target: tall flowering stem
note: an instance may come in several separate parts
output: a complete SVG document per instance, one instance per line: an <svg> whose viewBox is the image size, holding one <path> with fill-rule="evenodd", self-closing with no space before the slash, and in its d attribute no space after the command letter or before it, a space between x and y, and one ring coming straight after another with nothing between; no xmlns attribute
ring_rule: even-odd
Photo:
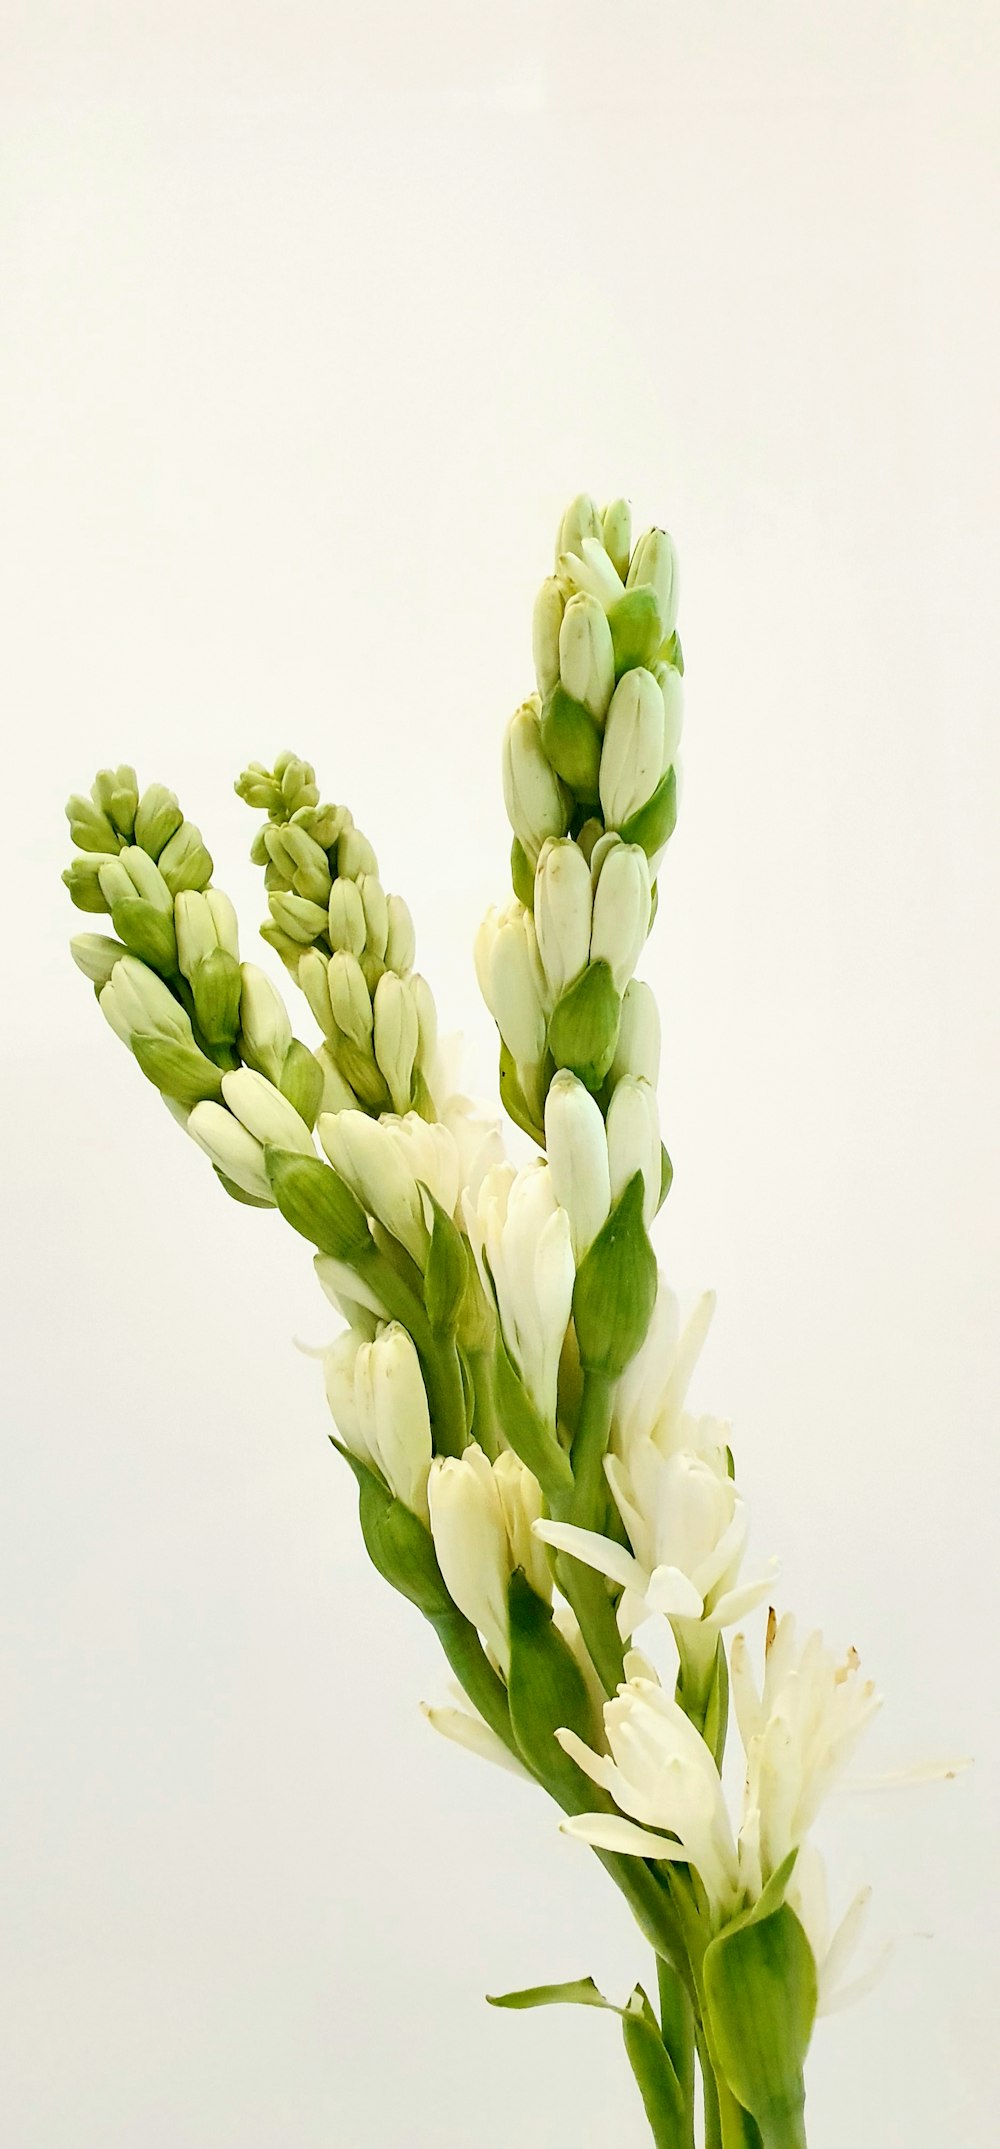
<svg viewBox="0 0 1000 2149"><path fill-rule="evenodd" d="M200 834L164 786L140 787L131 766L104 769L67 808L76 854L64 877L76 906L111 923L71 943L107 1022L234 1201L278 1213L311 1246L317 1277L342 1326L322 1358L335 1445L356 1480L363 1540L377 1572L433 1625L454 1678L456 1703L429 1705L428 1719L451 1740L544 1788L625 1897L655 1958L655 1978L616 2007L586 1978L497 1997L502 2007L580 2004L617 2016L656 2149L693 2149L699 2096L708 2149L803 2149L803 2066L816 2015L866 1981L843 1977L868 1903L865 1889L834 1924L812 1826L879 1702L853 1651L838 1661L818 1636L769 1614L760 1676L745 1637L724 1638L771 1593L775 1563L744 1575L747 1523L726 1422L691 1412L687 1391L713 1308L707 1294L684 1317L657 1264L650 1235L672 1177L658 1122L659 1014L651 988L634 974L656 915L660 871L676 819L683 674L675 546L662 528L633 539L628 505L577 498L565 512L532 620L536 687L506 727L502 786L512 829L510 898L483 921L474 948L480 986L499 1033L499 1095L529 1157L509 1162L500 1129L454 1089L405 903L383 887L374 850L343 805L323 804L312 765L289 753L245 769L235 788L261 817L251 853L264 872L268 916L261 933L301 992L316 1035L301 1040L267 971L241 958L237 921ZM732 1695L746 1762L741 1811L733 1816L720 1778Z"/></svg>

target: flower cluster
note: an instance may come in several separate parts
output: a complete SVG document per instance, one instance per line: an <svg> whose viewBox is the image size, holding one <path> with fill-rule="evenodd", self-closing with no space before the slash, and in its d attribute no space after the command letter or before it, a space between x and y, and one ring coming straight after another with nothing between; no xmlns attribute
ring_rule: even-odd
<svg viewBox="0 0 1000 2149"><path fill-rule="evenodd" d="M692 2143L696 2047L710 2143L802 2149L803 2061L817 2007L838 2003L868 1891L832 1932L813 1823L879 1702L852 1653L837 1663L816 1633L800 1642L793 1619L770 1616L760 1687L745 1638L724 1636L770 1593L775 1564L744 1574L747 1522L726 1423L689 1408L688 1388L712 1312L706 1295L683 1322L649 1237L672 1176L657 1113L661 1029L654 994L634 973L657 911L657 876L676 817L682 685L675 548L665 530L649 529L633 547L628 507L579 497L566 511L533 617L537 689L508 724L502 778L512 830L512 899L483 922L474 951L482 993L500 1034L500 1099L535 1153L521 1164L507 1158L500 1129L451 1086L406 904L383 889L373 849L342 806L322 805L312 766L290 754L244 771L236 790L266 817L252 845L268 891L264 937L300 988L320 1034L304 1044L266 972L240 958L237 922L200 835L162 785L141 792L131 768L106 769L67 809L78 854L64 877L79 908L109 915L114 937L86 932L72 947L110 1025L236 1201L277 1211L312 1247L319 1281L346 1326L322 1356L335 1442L357 1481L363 1539L377 1571L433 1624L456 1680L459 1704L427 1711L442 1732L542 1785L564 1810L566 1830L596 1849L657 1952L659 2015L639 1987L618 2014L656 2142ZM742 1809L731 1817L722 1779L731 1687L745 1761ZM606 2005L589 1981L507 1997L513 2005L561 1997Z"/></svg>

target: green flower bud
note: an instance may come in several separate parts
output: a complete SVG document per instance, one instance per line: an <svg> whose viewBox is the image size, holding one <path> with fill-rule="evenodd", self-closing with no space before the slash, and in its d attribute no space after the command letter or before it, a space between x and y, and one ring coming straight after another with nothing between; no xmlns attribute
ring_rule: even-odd
<svg viewBox="0 0 1000 2149"><path fill-rule="evenodd" d="M329 1045L325 1043L317 1049L313 1056L320 1071L322 1086L317 1116L321 1113L335 1113L345 1109L357 1109L359 1100L340 1068Z"/></svg>
<svg viewBox="0 0 1000 2149"><path fill-rule="evenodd" d="M328 903L331 886L331 875L326 852L302 826L292 822L281 831L285 855L290 865L292 882L296 893L323 906Z"/></svg>
<svg viewBox="0 0 1000 2149"><path fill-rule="evenodd" d="M116 854L121 845L119 833L108 814L91 799L81 795L72 795L65 807L72 840L79 850L88 853Z"/></svg>
<svg viewBox="0 0 1000 2149"><path fill-rule="evenodd" d="M150 902L133 898L111 903L111 916L116 931L131 953L164 977L170 977L177 968L176 940L172 918Z"/></svg>
<svg viewBox="0 0 1000 2149"><path fill-rule="evenodd" d="M556 548L557 567L562 554L581 554L584 542L588 539L602 540L603 532L601 517L594 501L589 495L581 494L572 501L562 516L557 537Z"/></svg>
<svg viewBox="0 0 1000 2149"><path fill-rule="evenodd" d="M358 958L363 954L366 943L366 918L360 890L353 881L338 878L331 886L328 909L328 937L333 951L343 950Z"/></svg>
<svg viewBox="0 0 1000 2149"><path fill-rule="evenodd" d="M184 1043L149 1035L137 1035L132 1038L132 1052L142 1071L166 1098L175 1100L183 1106L192 1107L205 1100L216 1100L220 1094L220 1073L194 1043Z"/></svg>
<svg viewBox="0 0 1000 2149"><path fill-rule="evenodd" d="M339 1034L331 1006L328 979L329 958L318 949L310 948L301 952L297 972L297 981L305 996L314 1017L327 1041L336 1042Z"/></svg>
<svg viewBox="0 0 1000 2149"><path fill-rule="evenodd" d="M100 883L100 872L110 861L107 855L99 853L75 858L61 877L75 906L83 911L96 914L107 913L110 908Z"/></svg>
<svg viewBox="0 0 1000 2149"><path fill-rule="evenodd" d="M293 1039L286 1054L280 1078L281 1093L294 1108L308 1129L313 1129L322 1102L324 1087L323 1073L313 1053L300 1041Z"/></svg>
<svg viewBox="0 0 1000 2149"><path fill-rule="evenodd" d="M628 501L618 498L605 508L602 518L601 537L606 550L618 575L624 581L628 570L631 542L631 511Z"/></svg>
<svg viewBox="0 0 1000 2149"><path fill-rule="evenodd" d="M601 732L586 707L572 699L560 682L549 692L542 709L540 730L541 742L551 767L580 800L593 804L598 799L601 750Z"/></svg>
<svg viewBox="0 0 1000 2149"><path fill-rule="evenodd" d="M569 1729L586 1742L595 1736L594 1713L582 1673L568 1645L554 1623L550 1605L539 1597L520 1568L515 1568L508 1586L508 1618L510 1638L510 1662L507 1683L512 1725L522 1757L553 1796L575 1807L585 1794L589 1803L589 1782L556 1740L556 1732Z"/></svg>
<svg viewBox="0 0 1000 2149"><path fill-rule="evenodd" d="M530 910L533 901L534 885L534 871L522 844L515 835L511 845L510 859L512 884L514 895L524 908Z"/></svg>
<svg viewBox="0 0 1000 2149"><path fill-rule="evenodd" d="M198 1025L205 1039L215 1047L232 1046L239 1030L241 992L240 966L227 949L217 946L195 962L189 974Z"/></svg>
<svg viewBox="0 0 1000 2149"><path fill-rule="evenodd" d="M380 1478L345 1447L335 1443L353 1471L359 1486L359 1515L365 1547L378 1573L431 1620L456 1617L441 1574L430 1533L418 1517L388 1490Z"/></svg>
<svg viewBox="0 0 1000 2149"><path fill-rule="evenodd" d="M356 880L363 874L377 875L378 869L376 855L371 845L361 832L352 824L345 827L337 842L337 863L339 875Z"/></svg>
<svg viewBox="0 0 1000 2149"><path fill-rule="evenodd" d="M556 1066L570 1069L592 1091L600 1090L612 1063L617 1043L620 1017L620 1001L608 962L600 960L593 962L563 994L553 1011L548 1025L548 1047Z"/></svg>
<svg viewBox="0 0 1000 2149"><path fill-rule="evenodd" d="M244 963L241 968L240 1028L242 1058L274 1084L279 1084L284 1063L292 1042L291 1024L282 998L265 973L256 965ZM325 997L325 971L323 979Z"/></svg>
<svg viewBox="0 0 1000 2149"><path fill-rule="evenodd" d="M373 1243L366 1215L349 1188L332 1167L314 1157L307 1157L268 1143L265 1148L265 1168L273 1197L284 1218L323 1254L353 1266L359 1266L373 1252Z"/></svg>
<svg viewBox="0 0 1000 2149"><path fill-rule="evenodd" d="M645 1339L656 1297L658 1265L643 1222L644 1185L641 1172L636 1171L577 1270L572 1310L583 1369L618 1379Z"/></svg>
<svg viewBox="0 0 1000 2149"><path fill-rule="evenodd" d="M366 952L381 962L385 955L388 937L388 907L385 892L377 876L371 872L360 875L356 885L362 900L366 929Z"/></svg>
<svg viewBox="0 0 1000 2149"><path fill-rule="evenodd" d="M174 896L187 889L204 890L210 884L214 863L204 843L199 830L185 819L160 851L157 863L161 875Z"/></svg>
<svg viewBox="0 0 1000 2149"><path fill-rule="evenodd" d="M663 641L663 626L656 591L646 584L629 590L610 609L607 616L613 643L615 671L619 677L635 666L651 668Z"/></svg>
<svg viewBox="0 0 1000 2149"><path fill-rule="evenodd" d="M175 794L162 785L156 784L148 787L139 799L135 816L134 832L135 844L156 861L169 840L182 825L183 816Z"/></svg>
<svg viewBox="0 0 1000 2149"><path fill-rule="evenodd" d="M403 976L411 970L415 957L415 937L413 923L408 907L401 897L391 894L387 899L387 938L384 953L387 968Z"/></svg>
<svg viewBox="0 0 1000 2149"><path fill-rule="evenodd" d="M307 899L294 894L277 893L270 896L270 909L275 923L288 938L304 946L326 933L328 919L326 909Z"/></svg>
<svg viewBox="0 0 1000 2149"><path fill-rule="evenodd" d="M263 1146L221 1103L209 1100L195 1105L187 1122L188 1133L210 1160L229 1190L233 1185L250 1199L272 1207L274 1203L265 1167Z"/></svg>
<svg viewBox="0 0 1000 2149"><path fill-rule="evenodd" d="M70 953L81 973L100 989L107 983L116 964L127 952L122 943L108 936L96 934L82 934L74 937L70 943Z"/></svg>
<svg viewBox="0 0 1000 2149"><path fill-rule="evenodd" d="M596 597L577 593L566 606L559 637L560 674L563 687L572 700L583 705L595 720L603 719L614 688L615 664L612 634L604 608Z"/></svg>
<svg viewBox="0 0 1000 2149"><path fill-rule="evenodd" d="M559 679L559 634L566 603L565 589L556 576L552 576L543 582L535 602L532 627L533 658L539 695L545 696Z"/></svg>
<svg viewBox="0 0 1000 2149"><path fill-rule="evenodd" d="M138 788L135 770L128 765L122 765L115 769L100 770L92 787L92 794L100 809L107 815L122 838L129 842L132 838L138 801Z"/></svg>
<svg viewBox="0 0 1000 2149"><path fill-rule="evenodd" d="M328 991L334 1020L346 1039L357 1048L369 1049L374 1019L371 999L358 960L341 949L331 957L327 972Z"/></svg>
<svg viewBox="0 0 1000 2149"><path fill-rule="evenodd" d="M658 601L664 635L669 636L675 629L678 603L678 571L676 554L672 539L663 529L652 528L639 539L628 570L627 589L648 585L654 590Z"/></svg>

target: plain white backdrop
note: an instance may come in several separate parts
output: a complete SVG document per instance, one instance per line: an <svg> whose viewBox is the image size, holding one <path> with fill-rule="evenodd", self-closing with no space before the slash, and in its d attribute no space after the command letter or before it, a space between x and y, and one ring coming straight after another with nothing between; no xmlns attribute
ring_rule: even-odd
<svg viewBox="0 0 1000 2149"><path fill-rule="evenodd" d="M229 1205L105 1026L67 956L63 798L112 758L173 785L208 837L252 954L263 901L233 775L287 745L316 759L326 796L348 800L417 918L420 960L488 1093L494 1047L469 960L474 923L507 884L499 735L530 681L529 611L563 501L579 488L632 496L639 524L665 518L681 550L688 691L684 799L645 969L665 1007L664 1129L678 1172L658 1241L672 1279L721 1292L698 1396L729 1413L759 1554L782 1554L779 1600L859 1649L887 1696L870 1763L973 1751L976 1770L952 1787L840 1801L823 1830L839 1896L876 1881L875 1933L899 1942L878 1994L817 2032L809 2098L813 2149L987 2149L996 2113L996 1639L998 1146L997 281L999 21L987 0L758 5L324 6L317 0L5 0L2 23L4 934L5 1425L3 1475L4 2143L16 2149L522 2149L645 2140L614 2026L593 2015L497 2016L483 1992L591 1971L619 1998L648 1963L613 1895L540 1798L434 1740L417 1707L444 1690L431 1636L367 1567L314 1366L291 1347L333 1332L304 1252L274 1220Z"/></svg>

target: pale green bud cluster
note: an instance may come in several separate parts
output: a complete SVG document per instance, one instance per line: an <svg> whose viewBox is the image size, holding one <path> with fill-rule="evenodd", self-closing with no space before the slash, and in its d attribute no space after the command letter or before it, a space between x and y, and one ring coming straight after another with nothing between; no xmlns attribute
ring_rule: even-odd
<svg viewBox="0 0 1000 2149"><path fill-rule="evenodd" d="M329 1110L359 1107L370 1113L419 1111L433 1118L428 1074L437 1040L434 1002L426 982L412 970L416 943L407 904L382 888L374 851L345 807L321 804L312 765L284 754L270 771L251 763L235 785L248 804L267 810L268 819L255 838L250 856L264 867L270 915L261 934L278 952L305 994L325 1041L318 1058L324 1074L324 1107Z"/></svg>
<svg viewBox="0 0 1000 2149"><path fill-rule="evenodd" d="M228 1190L243 1199L274 1203L263 1166L263 1142L280 1140L285 1149L306 1143L323 1095L324 1073L308 1047L294 1039L281 997L259 968L240 962L237 921L230 899L210 884L213 863L197 829L185 820L175 795L160 784L139 793L133 770L125 767L99 773L89 798L73 797L66 808L72 834L83 850L63 877L78 906L108 912L118 939L91 932L70 943L75 962L94 986L104 1015L176 1116L211 1157Z"/></svg>
<svg viewBox="0 0 1000 2149"><path fill-rule="evenodd" d="M532 641L538 689L510 720L503 746L503 788L511 828L514 901L505 911L490 913L477 938L476 957L480 986L501 1033L501 1089L510 1116L544 1143L546 1097L557 1070L571 1072L607 1114L616 1085L629 1075L653 1085L659 1067L659 1024L654 999L632 976L656 911L655 870L674 825L682 703L682 658L676 630L677 570L673 542L664 530L650 529L632 547L630 511L622 499L601 510L583 494L568 507L558 529L555 572L542 585L535 607Z"/></svg>

